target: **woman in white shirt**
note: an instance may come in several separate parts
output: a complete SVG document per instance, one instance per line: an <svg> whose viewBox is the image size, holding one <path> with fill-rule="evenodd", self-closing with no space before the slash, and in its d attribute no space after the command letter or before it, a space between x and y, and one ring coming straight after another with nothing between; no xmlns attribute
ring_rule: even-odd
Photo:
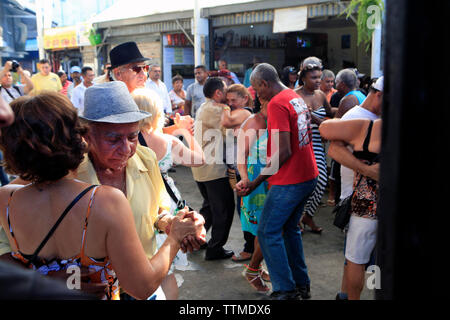
<svg viewBox="0 0 450 320"><path fill-rule="evenodd" d="M183 88L183 78L182 76L177 74L177 75L172 78L172 85L173 89L169 92L169 96L172 104L172 108L173 114L178 113L181 115L185 114L184 113L184 108L186 95L186 91Z"/></svg>

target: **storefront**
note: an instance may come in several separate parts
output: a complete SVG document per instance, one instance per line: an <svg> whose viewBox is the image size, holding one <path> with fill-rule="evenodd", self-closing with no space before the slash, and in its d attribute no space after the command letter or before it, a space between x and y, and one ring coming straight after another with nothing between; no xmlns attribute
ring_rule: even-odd
<svg viewBox="0 0 450 320"><path fill-rule="evenodd" d="M298 6L298 2L290 2L292 7L286 7L286 2L272 4L262 0L260 10L235 12L226 14L222 12L239 11L239 6L227 6L212 8L205 10L203 16L209 18L212 28L212 40L211 45L214 49L211 53L211 68L217 69L219 58L228 61L228 68L237 74L242 83L246 71L252 64L254 57L258 57L262 61L272 64L279 70L288 65L298 68L300 61L309 56L316 56L322 59L325 67L335 72L348 67L357 67L363 73L370 74L370 52L366 53L363 47L357 47L357 31L355 23L344 15L345 4L328 1L318 1L308 4L304 1L304 5ZM243 9L257 6L242 6Z"/></svg>
<svg viewBox="0 0 450 320"><path fill-rule="evenodd" d="M178 74L182 76L184 80L183 84L185 88L195 81L194 74L195 61L194 60L194 49L187 36L183 33L173 33L163 35L163 79L169 91L172 89L172 77ZM190 37L192 40L192 36L188 34Z"/></svg>
<svg viewBox="0 0 450 320"><path fill-rule="evenodd" d="M74 26L61 27L57 28L44 29L43 40L44 44L44 48L49 56L53 72L63 69L67 74L72 66L89 66L96 70L96 55L95 48L97 37L91 23L80 23Z"/></svg>
<svg viewBox="0 0 450 320"><path fill-rule="evenodd" d="M103 41L100 46L98 59L105 62L109 60L109 53L112 48L117 45L128 41L132 41L136 42L143 56L151 58L151 63L155 63L160 65L162 70L162 79L170 91L172 87L171 78L177 74L183 75L185 88L194 81L194 49L189 39L193 39L191 31L192 10L180 12L161 14L119 20L101 21L94 23L94 26L102 36Z"/></svg>
<svg viewBox="0 0 450 320"><path fill-rule="evenodd" d="M357 47L357 25L343 13L349 1L309 0L286 0L282 1L260 0L216 6L202 7L200 16L208 21L209 31L202 41L202 52L206 66L211 70L218 70L218 59L225 59L228 63L228 68L237 74L242 82L245 72L252 64L254 57L258 57L263 61L270 63L280 70L287 65L298 67L301 60L312 55L322 59L326 68L330 69L336 73L343 68L356 66L363 73L370 74L370 52L366 53L362 46ZM153 62L162 65L162 78L170 91L172 78L176 73L185 77L185 87L194 81L193 70L194 66L193 27L193 10L185 6L179 11L161 11L155 6L153 14L114 20L114 15L102 14L101 19L92 25L101 34L102 44L96 48L99 65L107 61L109 52L114 46L127 41L135 41L144 56L151 58Z"/></svg>

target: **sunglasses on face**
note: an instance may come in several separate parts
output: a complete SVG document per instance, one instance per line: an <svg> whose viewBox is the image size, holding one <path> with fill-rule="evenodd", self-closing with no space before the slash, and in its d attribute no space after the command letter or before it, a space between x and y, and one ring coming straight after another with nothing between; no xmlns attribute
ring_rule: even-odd
<svg viewBox="0 0 450 320"><path fill-rule="evenodd" d="M149 65L146 65L142 66L134 66L129 68L137 74L141 72L141 70L144 70L144 72L148 72L149 68Z"/></svg>

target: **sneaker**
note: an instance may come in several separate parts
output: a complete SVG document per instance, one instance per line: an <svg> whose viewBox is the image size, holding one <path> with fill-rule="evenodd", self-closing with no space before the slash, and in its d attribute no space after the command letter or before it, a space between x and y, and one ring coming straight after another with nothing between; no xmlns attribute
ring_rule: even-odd
<svg viewBox="0 0 450 320"><path fill-rule="evenodd" d="M304 300L307 300L311 298L310 287L310 285L305 285L307 286L297 286L296 289L297 294Z"/></svg>
<svg viewBox="0 0 450 320"><path fill-rule="evenodd" d="M292 290L294 291L275 291L270 294L269 298L272 300L300 300L298 294L297 290Z"/></svg>
<svg viewBox="0 0 450 320"><path fill-rule="evenodd" d="M343 297L340 292L338 293L337 294L335 298L335 300L348 300L348 298L346 294L344 297Z"/></svg>

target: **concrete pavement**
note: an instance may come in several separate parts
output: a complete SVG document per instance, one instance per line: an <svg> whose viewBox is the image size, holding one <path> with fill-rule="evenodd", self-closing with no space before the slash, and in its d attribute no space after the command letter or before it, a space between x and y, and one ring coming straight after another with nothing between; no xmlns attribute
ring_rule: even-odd
<svg viewBox="0 0 450 320"><path fill-rule="evenodd" d="M257 293L246 281L242 275L243 265L249 262L237 263L230 259L215 261L204 261L205 249L200 251L188 254L189 265L183 270L174 270L179 286L179 299L184 300L261 300L262 294ZM334 299L340 288L342 276L344 257L343 252L344 234L337 228L332 225L332 207L320 207L315 217L316 224L325 229L320 236L307 231L303 234L304 251L311 283L312 300L327 300ZM202 198L195 182L192 177L191 169L186 167L178 166L175 173L170 174L173 178L184 199L197 211L201 208ZM238 252L242 250L244 241L239 219L236 213L227 243L224 248ZM374 291L365 288L360 299L369 300L374 299ZM323 202L326 202L327 194L325 194ZM209 239L209 231L206 238Z"/></svg>

